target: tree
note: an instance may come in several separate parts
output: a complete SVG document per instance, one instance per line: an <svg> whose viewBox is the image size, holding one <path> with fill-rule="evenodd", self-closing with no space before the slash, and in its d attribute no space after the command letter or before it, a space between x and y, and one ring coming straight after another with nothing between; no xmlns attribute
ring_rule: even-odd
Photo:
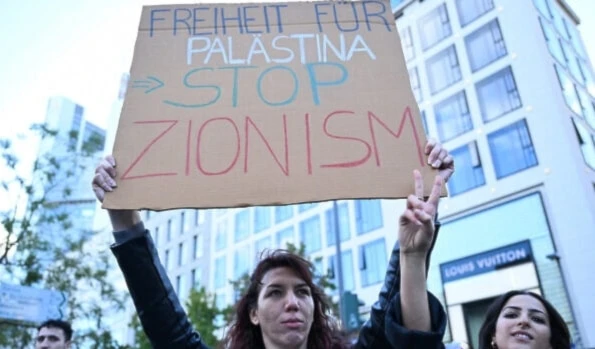
<svg viewBox="0 0 595 349"><path fill-rule="evenodd" d="M135 313L132 318L131 322L129 325L132 329L134 333L135 349L153 349L148 338L144 332L141 324L137 314Z"/></svg>
<svg viewBox="0 0 595 349"><path fill-rule="evenodd" d="M70 132L65 139L59 131L49 129L46 125L34 125L34 136L25 139L29 145L38 139L43 146L52 145L63 146L64 152L45 152L39 155L33 164L31 172L24 170L12 141L5 139L0 139L0 197L7 198L5 206L0 207L0 273L2 281L14 284L61 291L65 301L61 310L62 318L72 323L75 330L74 348L114 349L125 348L113 339L110 328L106 323L106 314L123 310L124 295L120 294L110 282L109 273L113 268L108 245L97 241L97 233L92 231L90 222L86 227L78 225L84 212L73 211L72 207L95 208L95 200L81 200L80 188L84 188L81 183L89 190L88 166L97 162L101 139L94 136L89 137L79 146L74 140L78 140L77 132ZM36 324L0 321L0 348L31 348Z"/></svg>
<svg viewBox="0 0 595 349"><path fill-rule="evenodd" d="M207 292L204 287L197 288L199 289L194 288L191 290L186 304L187 311L189 319L195 328L201 335L205 343L213 347L217 347L219 341L215 333L220 327L215 324L215 320L222 314L216 305L216 300L215 296Z"/></svg>

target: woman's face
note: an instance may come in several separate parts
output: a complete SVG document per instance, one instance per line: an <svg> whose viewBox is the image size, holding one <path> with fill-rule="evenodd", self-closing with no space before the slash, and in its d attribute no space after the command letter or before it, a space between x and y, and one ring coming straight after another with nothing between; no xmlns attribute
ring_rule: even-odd
<svg viewBox="0 0 595 349"><path fill-rule="evenodd" d="M537 299L529 295L516 295L509 299L502 309L497 320L495 333L493 340L496 344L498 349L551 349L550 340L551 334L550 330L549 317L543 304Z"/></svg>
<svg viewBox="0 0 595 349"><path fill-rule="evenodd" d="M257 307L251 311L250 317L252 324L260 326L266 349L277 348L289 349L294 348L306 348L309 334L313 320L314 306L311 289L292 269L285 267L271 269L263 276L261 289L259 293Z"/></svg>

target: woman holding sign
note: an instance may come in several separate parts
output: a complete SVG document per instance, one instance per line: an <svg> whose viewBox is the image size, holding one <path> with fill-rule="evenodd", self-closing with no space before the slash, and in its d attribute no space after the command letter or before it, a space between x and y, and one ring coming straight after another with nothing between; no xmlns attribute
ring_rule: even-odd
<svg viewBox="0 0 595 349"><path fill-rule="evenodd" d="M399 221L399 247L393 250L383 288L376 303L372 308L370 319L362 328L354 348L441 348L446 319L443 309L436 298L426 291L426 276L429 254L434 242L437 230L434 220L443 183L452 175L454 168L452 157L436 142L429 142L425 149L429 164L439 170L429 200L423 201L423 184L420 172L414 171L415 193L407 198L407 207ZM348 348L335 323L328 315L322 289L314 284L311 264L302 258L286 251L275 251L259 262L252 275L248 291L237 304L234 322L225 339L225 347L235 349L253 348L274 349ZM115 243L112 248L125 278L143 327L154 348L208 348L198 333L193 330L158 257L157 252L148 232L144 227L137 211L121 210L108 210L114 231ZM99 201L103 201L105 193L115 190L115 160L109 155L97 167L92 187Z"/></svg>

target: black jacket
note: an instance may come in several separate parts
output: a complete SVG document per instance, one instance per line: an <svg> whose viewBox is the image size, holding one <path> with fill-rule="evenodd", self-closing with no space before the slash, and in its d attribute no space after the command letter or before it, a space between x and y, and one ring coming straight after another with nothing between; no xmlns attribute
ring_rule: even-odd
<svg viewBox="0 0 595 349"><path fill-rule="evenodd" d="M115 233L116 242L111 248L123 273L143 328L153 347L157 349L208 349L207 345L203 342L199 333L194 330L184 311L159 258L152 239L141 223L127 231ZM363 325L354 348L358 349L387 348L407 349L412 348L442 348L442 337L445 331L446 317L438 300L429 293L429 299L432 322L432 332L428 333L408 330L402 326L399 296L400 279L399 274L399 252L397 243L392 252L384 285L379 295L379 299L372 307L370 319Z"/></svg>

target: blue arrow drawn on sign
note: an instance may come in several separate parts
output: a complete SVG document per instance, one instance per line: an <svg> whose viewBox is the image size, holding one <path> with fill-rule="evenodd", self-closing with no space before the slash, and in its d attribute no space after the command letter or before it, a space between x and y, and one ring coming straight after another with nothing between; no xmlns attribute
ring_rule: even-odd
<svg viewBox="0 0 595 349"><path fill-rule="evenodd" d="M135 88L146 89L145 94L148 94L164 86L164 83L159 79L153 76L147 76L148 80L137 80L133 81L132 88Z"/></svg>

